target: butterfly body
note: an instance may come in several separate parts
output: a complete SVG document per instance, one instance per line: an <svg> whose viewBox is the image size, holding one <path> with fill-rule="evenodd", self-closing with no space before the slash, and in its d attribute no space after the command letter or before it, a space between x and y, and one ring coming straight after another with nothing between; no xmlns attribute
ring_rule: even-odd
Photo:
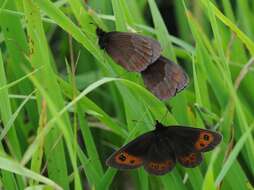
<svg viewBox="0 0 254 190"><path fill-rule="evenodd" d="M186 167L190 168L195 167L201 163L203 159L202 152L211 151L221 140L221 136L219 133L208 130L194 128L188 127L183 127L175 126L165 127L157 121L155 130L148 132L138 137L114 153L107 161L107 165L120 169L132 169L137 168L143 165L146 171L152 174L157 175L162 175L172 170L175 166L177 162Z"/></svg>

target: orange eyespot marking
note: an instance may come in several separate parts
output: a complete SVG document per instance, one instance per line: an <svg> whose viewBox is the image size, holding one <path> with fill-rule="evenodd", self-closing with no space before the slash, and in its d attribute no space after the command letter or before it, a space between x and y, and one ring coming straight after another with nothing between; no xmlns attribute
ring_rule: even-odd
<svg viewBox="0 0 254 190"><path fill-rule="evenodd" d="M148 167L154 169L154 170L163 171L167 168L169 168L174 164L172 160L166 160L166 161L159 163L161 162L150 162L148 165Z"/></svg>
<svg viewBox="0 0 254 190"><path fill-rule="evenodd" d="M179 157L179 160L184 163L191 163L196 161L197 159L197 158L195 153L192 153L186 156Z"/></svg>
<svg viewBox="0 0 254 190"><path fill-rule="evenodd" d="M134 156L129 154L126 152L121 152L115 156L115 161L119 164L124 164L135 165L139 165L143 163L143 160L141 158L137 157Z"/></svg>
<svg viewBox="0 0 254 190"><path fill-rule="evenodd" d="M200 155L196 153L190 153L190 154L186 156L182 156L178 157L178 159L179 163L186 167L194 167L200 164L202 160L202 156L201 158Z"/></svg>
<svg viewBox="0 0 254 190"><path fill-rule="evenodd" d="M201 131L198 139L196 143L195 142L195 146L196 150L201 150L205 148L212 142L213 142L214 138L213 134L205 131L202 132Z"/></svg>

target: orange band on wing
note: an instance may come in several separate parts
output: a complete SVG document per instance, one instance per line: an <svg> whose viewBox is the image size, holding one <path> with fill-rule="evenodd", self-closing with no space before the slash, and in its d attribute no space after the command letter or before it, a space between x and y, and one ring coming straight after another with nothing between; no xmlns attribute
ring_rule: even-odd
<svg viewBox="0 0 254 190"><path fill-rule="evenodd" d="M190 154L182 156L177 157L177 159L179 162L181 164L186 167L194 167L198 165L202 162L202 157L201 153L190 153Z"/></svg>
<svg viewBox="0 0 254 190"><path fill-rule="evenodd" d="M147 165L148 167L154 170L163 171L168 168L170 168L173 164L174 166L174 162L171 160L167 160L163 162L149 162Z"/></svg>
<svg viewBox="0 0 254 190"><path fill-rule="evenodd" d="M129 154L126 152L120 152L120 153L115 155L115 159L116 163L121 164L136 165L141 165L143 163L143 159Z"/></svg>

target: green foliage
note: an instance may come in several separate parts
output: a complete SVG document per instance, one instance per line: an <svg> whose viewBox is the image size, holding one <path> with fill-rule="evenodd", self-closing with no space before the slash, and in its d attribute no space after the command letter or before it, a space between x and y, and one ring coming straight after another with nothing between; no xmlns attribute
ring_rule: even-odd
<svg viewBox="0 0 254 190"><path fill-rule="evenodd" d="M66 190L71 189L79 190L84 189L140 189L144 190L155 189L196 190L225 189L253 189L254 167L254 142L253 138L254 98L253 78L254 50L254 2L250 0L232 2L228 0L217 1L201 0L194 1L174 0L171 7L167 12L168 18L163 18L156 0L90 0L86 1L72 0L60 0L56 1L44 0L0 0L0 119L1 123L0 138L0 189L62 189ZM155 118L166 125L181 124L201 128L209 127L218 129L223 135L223 141L216 150L205 154L204 162L198 167L193 169L186 169L178 165L172 172L160 177L151 176L142 168L131 171L118 171L105 165L105 160L114 150L143 133L152 130ZM151 36L159 41L163 48L163 55L183 65L190 78L190 85L182 92L170 100L160 101L145 89L139 74L127 72L119 66L99 47L95 31L96 25L108 31L129 31ZM172 19L178 36L170 34L166 26L165 19ZM145 12L150 14L153 25L149 25ZM168 107L172 108L168 113Z"/></svg>

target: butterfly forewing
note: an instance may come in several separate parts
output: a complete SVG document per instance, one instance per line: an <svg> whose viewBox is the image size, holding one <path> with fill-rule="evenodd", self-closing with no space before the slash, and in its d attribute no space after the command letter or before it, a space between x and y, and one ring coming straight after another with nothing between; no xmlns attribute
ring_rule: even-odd
<svg viewBox="0 0 254 190"><path fill-rule="evenodd" d="M144 160L146 157L149 148L152 141L151 141L153 137L153 133L149 132L140 136L126 145L124 146L119 150L114 153L107 159L106 164L109 166L114 167L120 169L132 169L137 168L144 164Z"/></svg>
<svg viewBox="0 0 254 190"><path fill-rule="evenodd" d="M198 139L195 143L195 145L194 145L196 150L203 152L209 151L215 148L220 142L222 138L222 137L219 133L207 130L201 130L200 128L199 133Z"/></svg>
<svg viewBox="0 0 254 190"><path fill-rule="evenodd" d="M126 70L131 71L140 72L146 69L148 65L152 64L156 60L159 58L161 52L161 48L158 42L150 38L136 34L132 33L120 32L109 32L101 36L100 39L101 48L105 48L106 52L119 64L125 68Z"/></svg>
<svg viewBox="0 0 254 190"><path fill-rule="evenodd" d="M221 136L219 133L208 130L186 127L178 126L180 127L169 127L167 131L168 135L171 140L172 146L173 146L177 161L182 165L186 167L190 167L190 168L198 166L202 161L203 159L202 152L208 151L213 149L215 146L219 144L221 140Z"/></svg>
<svg viewBox="0 0 254 190"><path fill-rule="evenodd" d="M188 77L184 70L177 64L169 60L162 56L158 59L152 64L147 67L147 69L141 72L144 83L147 88L156 96L160 99L167 99L175 95L186 87L188 83Z"/></svg>
<svg viewBox="0 0 254 190"><path fill-rule="evenodd" d="M175 151L183 150L181 151L186 152L188 151L191 152L205 152L211 150L217 145L219 144L222 138L222 137L219 133L209 130L195 128L179 126L174 126L172 127L168 127L167 133L170 138L172 138L172 141L171 141L174 145Z"/></svg>

